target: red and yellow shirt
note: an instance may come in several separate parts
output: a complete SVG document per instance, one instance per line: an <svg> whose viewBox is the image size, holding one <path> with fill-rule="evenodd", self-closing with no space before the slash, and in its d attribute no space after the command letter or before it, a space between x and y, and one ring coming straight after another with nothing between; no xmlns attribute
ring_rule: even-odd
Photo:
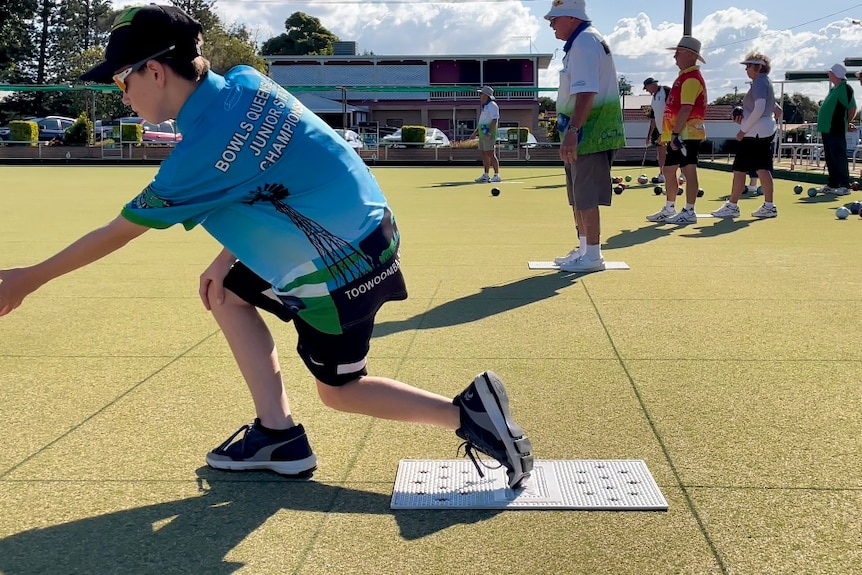
<svg viewBox="0 0 862 575"><path fill-rule="evenodd" d="M691 105L692 109L687 121L680 133L681 140L704 140L706 136L704 121L706 112L707 98L706 86L698 65L680 71L679 75L673 84L667 99L662 124L662 134L661 139L663 143L669 142L682 105Z"/></svg>

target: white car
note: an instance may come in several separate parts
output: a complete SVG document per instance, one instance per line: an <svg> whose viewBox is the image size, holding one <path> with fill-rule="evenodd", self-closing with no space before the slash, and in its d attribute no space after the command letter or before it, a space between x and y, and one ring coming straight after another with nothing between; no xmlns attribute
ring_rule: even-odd
<svg viewBox="0 0 862 575"><path fill-rule="evenodd" d="M440 129L427 127L426 126L425 143L423 147L446 147L450 146L450 139ZM395 146L406 147L406 144L402 144L401 137L401 128L392 134L382 137L382 144L389 146Z"/></svg>
<svg viewBox="0 0 862 575"><path fill-rule="evenodd" d="M497 129L497 144L505 146L509 143L511 137L512 141L518 139L518 131L527 128L511 127L503 127ZM526 141L520 142L519 147L532 148L536 147L538 143L536 138L531 132L527 131L527 136Z"/></svg>
<svg viewBox="0 0 862 575"><path fill-rule="evenodd" d="M336 133L338 133L341 137L345 139L349 146L355 150L358 151L364 148L364 144L359 134L352 130L339 129L335 129Z"/></svg>

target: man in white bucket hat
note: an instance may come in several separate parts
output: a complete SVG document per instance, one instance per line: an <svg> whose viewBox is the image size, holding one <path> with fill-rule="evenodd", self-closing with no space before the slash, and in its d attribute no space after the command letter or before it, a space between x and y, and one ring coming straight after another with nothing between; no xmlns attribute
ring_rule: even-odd
<svg viewBox="0 0 862 575"><path fill-rule="evenodd" d="M657 223L686 224L697 222L695 204L698 192L697 163L699 146L706 137L704 124L707 102L707 93L705 84L697 62L706 63L701 54L701 42L693 37L685 35L676 46L667 49L674 51L674 59L680 70L668 96L662 122L662 132L661 141L666 143L667 149L664 171L666 194L666 204L659 212L647 216L646 220ZM676 197L679 191L677 176L677 167L685 179L686 205L678 214L675 207Z"/></svg>
<svg viewBox="0 0 862 575"><path fill-rule="evenodd" d="M571 272L590 272L603 270L605 266L600 249L600 206L611 206L611 169L615 151L625 145L618 81L613 56L605 40L592 25L586 12L584 0L553 0L551 10L545 15L557 39L565 42L563 62L556 105L557 113L557 126L560 136L560 155L565 167L568 199L573 210L579 245L567 254L554 260L561 270Z"/></svg>

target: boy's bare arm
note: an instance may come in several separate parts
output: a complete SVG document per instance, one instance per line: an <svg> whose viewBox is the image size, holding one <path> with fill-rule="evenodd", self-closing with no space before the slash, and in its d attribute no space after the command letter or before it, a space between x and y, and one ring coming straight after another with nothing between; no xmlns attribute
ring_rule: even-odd
<svg viewBox="0 0 862 575"><path fill-rule="evenodd" d="M108 224L89 233L74 242L60 252L41 262L27 267L0 271L0 316L6 315L19 306L25 297L46 283L62 275L85 266L117 250L135 238L146 232L149 228L131 222L119 216Z"/></svg>

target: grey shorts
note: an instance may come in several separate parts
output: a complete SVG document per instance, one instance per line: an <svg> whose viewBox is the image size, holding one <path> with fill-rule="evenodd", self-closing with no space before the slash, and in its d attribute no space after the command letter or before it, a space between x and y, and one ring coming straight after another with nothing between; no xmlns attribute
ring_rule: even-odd
<svg viewBox="0 0 862 575"><path fill-rule="evenodd" d="M591 154L579 155L574 164L565 164L567 193L569 204L578 210L586 210L601 206L610 206L612 197L611 170L615 150L610 150Z"/></svg>
<svg viewBox="0 0 862 575"><path fill-rule="evenodd" d="M478 149L483 152L495 151L495 139L492 135L486 136L480 135L478 141Z"/></svg>

